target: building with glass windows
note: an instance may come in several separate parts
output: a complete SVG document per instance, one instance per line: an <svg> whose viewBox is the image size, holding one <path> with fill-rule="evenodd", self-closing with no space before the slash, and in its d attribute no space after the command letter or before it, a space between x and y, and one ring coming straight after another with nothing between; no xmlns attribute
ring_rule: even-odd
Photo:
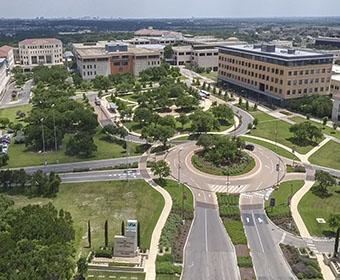
<svg viewBox="0 0 340 280"><path fill-rule="evenodd" d="M302 51L291 49L278 48L274 45L236 45L232 46L219 46L219 55L218 80L226 86L236 87L258 98L264 98L279 105L284 105L288 103L290 99L299 98L308 95L316 94L329 95L332 71L333 55L329 54Z"/></svg>

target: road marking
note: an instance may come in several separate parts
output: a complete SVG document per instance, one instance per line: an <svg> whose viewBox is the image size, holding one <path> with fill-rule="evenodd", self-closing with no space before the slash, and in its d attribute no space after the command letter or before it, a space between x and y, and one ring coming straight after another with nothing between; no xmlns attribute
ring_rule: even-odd
<svg viewBox="0 0 340 280"><path fill-rule="evenodd" d="M206 252L208 252L208 245L207 230L207 212L206 214L207 210L206 208L205 211L205 241L206 245L205 243L206 247Z"/></svg>
<svg viewBox="0 0 340 280"><path fill-rule="evenodd" d="M266 166L264 167L269 169L269 166L265 165Z"/></svg>
<svg viewBox="0 0 340 280"><path fill-rule="evenodd" d="M250 221L249 217L246 217L246 220L248 224Z"/></svg>
<svg viewBox="0 0 340 280"><path fill-rule="evenodd" d="M257 229L257 225L258 224L254 223L255 227L258 237L262 252L263 253L264 253L264 249L261 238L259 232L258 227ZM255 220L255 217L254 212L252 212L253 220Z"/></svg>
<svg viewBox="0 0 340 280"><path fill-rule="evenodd" d="M280 243L283 243L286 235L286 232L284 232L280 241Z"/></svg>
<svg viewBox="0 0 340 280"><path fill-rule="evenodd" d="M201 196L200 192L199 194L198 192L198 196Z"/></svg>
<svg viewBox="0 0 340 280"><path fill-rule="evenodd" d="M258 186L257 186L256 190L258 190L262 184L262 180Z"/></svg>
<svg viewBox="0 0 340 280"><path fill-rule="evenodd" d="M258 218L258 222L261 224L263 221L259 216Z"/></svg>

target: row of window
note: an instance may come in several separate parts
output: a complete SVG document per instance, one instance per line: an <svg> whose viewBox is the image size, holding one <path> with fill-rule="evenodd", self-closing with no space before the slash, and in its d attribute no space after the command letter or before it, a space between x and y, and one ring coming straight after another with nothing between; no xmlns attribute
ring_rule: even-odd
<svg viewBox="0 0 340 280"><path fill-rule="evenodd" d="M265 57L264 55L253 53L246 53L233 50L220 49L220 53L236 57L238 57L261 62L290 67L301 66L312 65L329 64L331 65L333 61L332 55L320 55L317 57L300 57L302 58L297 57L296 60L276 57L269 57L267 53Z"/></svg>
<svg viewBox="0 0 340 280"><path fill-rule="evenodd" d="M87 76L85 75L89 76L96 75L96 71L92 72L93 71L86 71L88 72L84 71L83 74L83 76Z"/></svg>
<svg viewBox="0 0 340 280"><path fill-rule="evenodd" d="M271 85L259 83L258 82L251 79L249 79L236 75L229 73L225 73L225 76L232 79L248 84L254 87L256 87L259 85L263 87L263 91L266 90L275 93L281 94L283 93L283 89ZM313 89L315 93L319 92L321 93L326 92L330 89L327 85L326 87L321 87L299 89L287 90L286 94L289 95L302 94L313 93Z"/></svg>
<svg viewBox="0 0 340 280"><path fill-rule="evenodd" d="M290 76L295 75L293 76L302 75L311 75L323 73L326 73L327 70L327 73L331 73L331 68L323 68L321 69L302 70L296 71L288 71L288 76Z"/></svg>
<svg viewBox="0 0 340 280"><path fill-rule="evenodd" d="M28 44L27 49L39 49L54 48L58 48L60 47L61 49L62 45L57 44L55 45L29 45ZM24 49L27 47L24 45L21 47Z"/></svg>
<svg viewBox="0 0 340 280"><path fill-rule="evenodd" d="M335 85L336 86L332 85L331 84L331 89L337 90L338 91L339 90L339 86Z"/></svg>
<svg viewBox="0 0 340 280"><path fill-rule="evenodd" d="M294 86L298 84L300 85L305 84L311 84L315 83L316 84L320 82L323 83L326 81L328 83L330 82L330 78L328 77L326 78L317 78L313 79L295 80L288 80L287 83L288 86L294 85Z"/></svg>
<svg viewBox="0 0 340 280"><path fill-rule="evenodd" d="M114 62L114 66L128 66L128 62L126 61L122 61L124 62Z"/></svg>
<svg viewBox="0 0 340 280"><path fill-rule="evenodd" d="M92 68L96 69L96 64L92 65L83 65L83 69L92 69Z"/></svg>

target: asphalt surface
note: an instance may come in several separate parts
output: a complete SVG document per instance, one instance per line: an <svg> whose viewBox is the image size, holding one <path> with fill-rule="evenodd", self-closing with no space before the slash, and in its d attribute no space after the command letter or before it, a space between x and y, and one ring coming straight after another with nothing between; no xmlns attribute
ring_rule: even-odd
<svg viewBox="0 0 340 280"><path fill-rule="evenodd" d="M129 170L114 170L100 171L84 172L66 173L62 173L58 175L61 177L63 183L72 183L87 182L102 181L125 180L142 179L142 177L139 170L135 169L131 169Z"/></svg>
<svg viewBox="0 0 340 280"><path fill-rule="evenodd" d="M186 246L184 261L185 264L183 272L182 279L204 280L209 279L230 279L234 280L240 278L238 270L235 252L229 237L224 229L218 213L217 209L198 207L195 208L195 218L192 226L191 233Z"/></svg>
<svg viewBox="0 0 340 280"><path fill-rule="evenodd" d="M42 170L46 173L55 172L61 173L64 172L72 172L76 169L94 169L112 167L117 166L121 164L126 164L127 162L131 163L137 162L141 159L140 155L135 157L129 157L129 160L127 161L127 158L121 158L101 160L88 161L84 162L78 162L61 164L47 165L47 167L42 166L28 167L24 168L24 170L28 173L33 173L37 171L38 170ZM18 169L20 168L16 168L14 169Z"/></svg>
<svg viewBox="0 0 340 280"><path fill-rule="evenodd" d="M32 85L33 87L33 81L31 80L26 83L22 89L19 89L15 87L15 83L10 84L1 101L0 102L0 109L18 106L23 105L25 105L29 103L30 96ZM13 102L12 103L12 99L11 95L14 89L18 94L18 100Z"/></svg>

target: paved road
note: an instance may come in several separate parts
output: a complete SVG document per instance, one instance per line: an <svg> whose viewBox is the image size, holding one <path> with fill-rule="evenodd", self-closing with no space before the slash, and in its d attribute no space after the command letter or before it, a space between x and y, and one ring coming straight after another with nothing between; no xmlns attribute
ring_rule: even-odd
<svg viewBox="0 0 340 280"><path fill-rule="evenodd" d="M24 168L27 173L32 173L38 170L42 170L46 173L49 173L53 171L56 172L71 172L75 169L81 169L79 168L86 169L86 168L93 169L111 167L127 163L127 159L125 158L116 158L114 159L98 160L82 162L79 162L60 164L49 165L45 168L44 166L40 166L28 167ZM140 156L136 156L134 157L130 157L128 162L131 163L138 162L141 157ZM14 169L18 169L20 168L16 168Z"/></svg>
<svg viewBox="0 0 340 280"><path fill-rule="evenodd" d="M242 219L245 226L245 229L254 264L256 272L257 279L262 280L287 279L295 279L281 252L279 247L272 237L272 231L270 231L268 220L266 215L260 210L244 210L242 213Z"/></svg>
<svg viewBox="0 0 340 280"><path fill-rule="evenodd" d="M208 279L221 280L232 279L230 280L240 279L237 264L235 252L231 242L222 225L217 209L197 206L195 209L195 219L193 223L191 232L189 236L185 252L184 261L185 264L182 277L183 280L206 280Z"/></svg>
<svg viewBox="0 0 340 280"><path fill-rule="evenodd" d="M15 87L15 83L10 84L8 88L8 89L4 95L4 96L0 103L0 109L18 106L23 105L25 105L29 103L30 96L32 85L33 87L33 81L31 80L24 85L23 89L18 89ZM11 95L14 89L18 92L18 101L12 102L12 98Z"/></svg>
<svg viewBox="0 0 340 280"><path fill-rule="evenodd" d="M138 179L142 179L142 177L138 169L132 169L127 171L125 170L114 170L100 171L86 172L66 173L62 173L58 175L61 177L63 183L72 183L102 181L124 180L129 179L129 180Z"/></svg>

